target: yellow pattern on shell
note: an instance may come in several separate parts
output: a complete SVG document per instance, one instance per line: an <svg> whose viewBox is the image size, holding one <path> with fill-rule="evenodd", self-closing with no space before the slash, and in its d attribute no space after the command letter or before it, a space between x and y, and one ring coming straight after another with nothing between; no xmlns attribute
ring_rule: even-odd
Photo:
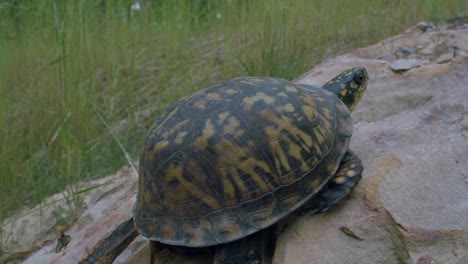
<svg viewBox="0 0 468 264"><path fill-rule="evenodd" d="M180 185L184 187L185 191L186 192L190 193L195 197L201 201L202 201L207 205L213 208L219 208L220 206L219 202L211 195L202 192L200 188L195 184L190 181L186 180L183 175L183 167L179 166L175 166L171 164L166 171L166 175L169 179L173 178L177 179ZM177 197L181 193L172 193L170 197Z"/></svg>
<svg viewBox="0 0 468 264"><path fill-rule="evenodd" d="M298 92L296 87L288 85L287 84L286 89L289 93L290 92L297 93Z"/></svg>
<svg viewBox="0 0 468 264"><path fill-rule="evenodd" d="M231 135L237 134L236 133L238 130L239 132L240 121L236 118L231 116L231 117L228 118L228 124L227 124L223 126L224 132L225 133Z"/></svg>
<svg viewBox="0 0 468 264"><path fill-rule="evenodd" d="M165 140L158 142L154 147L155 151L160 151L167 147L168 145L169 147L170 142L166 140Z"/></svg>
<svg viewBox="0 0 468 264"><path fill-rule="evenodd" d="M178 144L182 144L185 137L188 133L184 131L182 133L181 131L178 135L177 133L177 136L174 141L174 143Z"/></svg>
<svg viewBox="0 0 468 264"><path fill-rule="evenodd" d="M306 171L310 168L309 167L302 155L302 148L297 145L293 143L290 143L288 151L288 154L293 157L297 160L301 162L301 168L300 166L301 171Z"/></svg>
<svg viewBox="0 0 468 264"><path fill-rule="evenodd" d="M218 123L221 124L223 123L225 119L229 116L230 113L226 111L227 112L223 112L219 114L218 115Z"/></svg>
<svg viewBox="0 0 468 264"><path fill-rule="evenodd" d="M166 137L166 140L169 136L174 134L175 133L182 127L190 121L188 120L183 120L175 125L170 129L162 134L165 139Z"/></svg>
<svg viewBox="0 0 468 264"><path fill-rule="evenodd" d="M193 104L196 108L201 109L205 109L206 107L206 105L204 101L198 101Z"/></svg>
<svg viewBox="0 0 468 264"><path fill-rule="evenodd" d="M270 174L270 170L265 162L261 160L258 160L252 157L250 157L240 163L238 167L238 169L242 171L245 175L249 175L249 178L253 180L259 187L259 191L265 193L270 191L274 189L274 187L271 182L264 181L262 175L261 175L254 170L255 167L259 166L263 168L267 168L266 172Z"/></svg>
<svg viewBox="0 0 468 264"><path fill-rule="evenodd" d="M211 137L216 134L215 128L212 122L211 123L211 119L208 119L205 123L205 125L202 131L202 136L206 138L207 139Z"/></svg>
<svg viewBox="0 0 468 264"><path fill-rule="evenodd" d="M275 102L275 98L266 94L263 92L259 92L254 95L255 96L249 97L247 97L243 99L244 107L246 111L249 111L256 102L263 101L267 103L268 104L272 104Z"/></svg>
<svg viewBox="0 0 468 264"><path fill-rule="evenodd" d="M226 91L224 91L228 94L232 94L230 95L235 94L238 92L236 90L232 89L226 89Z"/></svg>
<svg viewBox="0 0 468 264"><path fill-rule="evenodd" d="M296 110L293 105L292 103L288 103L286 104L280 109L285 111L288 112L294 112Z"/></svg>
<svg viewBox="0 0 468 264"><path fill-rule="evenodd" d="M193 142L192 144L194 148L200 150L204 150L206 149L208 145L208 139L202 136L201 137L197 137Z"/></svg>
<svg viewBox="0 0 468 264"><path fill-rule="evenodd" d="M218 93L208 93L207 95L206 93L206 98L209 100L217 100L222 96Z"/></svg>

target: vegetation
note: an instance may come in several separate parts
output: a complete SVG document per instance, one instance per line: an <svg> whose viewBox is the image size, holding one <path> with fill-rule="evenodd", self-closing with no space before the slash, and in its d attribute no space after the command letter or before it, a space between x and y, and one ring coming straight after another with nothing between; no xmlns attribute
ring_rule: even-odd
<svg viewBox="0 0 468 264"><path fill-rule="evenodd" d="M346 52L353 48L372 44L422 20L437 21L460 15L468 10L468 2L464 0L395 0L391 1L345 0L316 1L312 0L162 0L155 1L105 0L74 1L42 0L33 1L0 1L0 220L19 208L36 204L45 197L91 176L105 175L128 163L127 156L136 161L146 132L161 111L177 98L211 84L240 75L275 76L291 79L303 73L326 57Z"/></svg>

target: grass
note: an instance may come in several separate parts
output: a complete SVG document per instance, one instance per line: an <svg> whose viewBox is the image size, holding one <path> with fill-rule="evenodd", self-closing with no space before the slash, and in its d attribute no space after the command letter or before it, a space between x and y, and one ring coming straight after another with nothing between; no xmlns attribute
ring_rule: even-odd
<svg viewBox="0 0 468 264"><path fill-rule="evenodd" d="M0 219L4 219L22 207L36 204L49 195L91 176L102 176L115 171L130 160L136 161L146 132L163 109L181 96L211 84L239 75L275 76L291 79L301 74L325 58L348 51L353 48L367 45L397 33L421 20L438 21L466 13L468 6L466 0L408 0L378 1L356 0L351 1L271 0L259 1L249 0L200 0L196 1L176 0L140 1L141 10L133 10L134 1L125 0L65 1L52 0L20 1L0 1Z"/></svg>

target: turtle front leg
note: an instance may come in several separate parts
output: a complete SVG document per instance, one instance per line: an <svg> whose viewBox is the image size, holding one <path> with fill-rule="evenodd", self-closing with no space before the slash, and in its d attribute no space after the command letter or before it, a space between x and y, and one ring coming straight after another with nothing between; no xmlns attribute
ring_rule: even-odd
<svg viewBox="0 0 468 264"><path fill-rule="evenodd" d="M343 158L335 175L329 184L304 206L305 211L313 213L321 212L326 210L340 202L350 194L352 190L358 183L362 176L363 167L360 158L355 153L350 150L349 149Z"/></svg>
<svg viewBox="0 0 468 264"><path fill-rule="evenodd" d="M228 243L216 246L214 256L213 264L265 264L272 263L273 253L274 253L275 241L274 232L273 228L267 228L245 238Z"/></svg>

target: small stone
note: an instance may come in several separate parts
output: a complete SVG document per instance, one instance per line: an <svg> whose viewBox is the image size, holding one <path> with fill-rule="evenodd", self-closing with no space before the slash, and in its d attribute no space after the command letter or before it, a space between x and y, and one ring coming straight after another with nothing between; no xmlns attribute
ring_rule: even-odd
<svg viewBox="0 0 468 264"><path fill-rule="evenodd" d="M448 28L455 28L459 26L462 26L464 23L464 18L462 17L456 17L448 19L446 21L449 25L448 24Z"/></svg>
<svg viewBox="0 0 468 264"><path fill-rule="evenodd" d="M417 26L417 28L423 32L430 31L434 29L434 25L432 24L431 24L424 22L420 22Z"/></svg>
<svg viewBox="0 0 468 264"><path fill-rule="evenodd" d="M410 55L414 53L414 48L406 47L401 47L399 48L394 52L395 56L400 57L405 57Z"/></svg>
<svg viewBox="0 0 468 264"><path fill-rule="evenodd" d="M419 60L415 59L397 59L390 63L389 68L396 72L402 71L405 71L421 66L421 62Z"/></svg>
<svg viewBox="0 0 468 264"><path fill-rule="evenodd" d="M430 43L430 44L423 48L420 52L422 55L429 55L433 54L436 48L436 43Z"/></svg>
<svg viewBox="0 0 468 264"><path fill-rule="evenodd" d="M436 63L440 64L448 62L452 60L453 56L453 52L448 52L450 53L446 53L440 56L436 59Z"/></svg>

